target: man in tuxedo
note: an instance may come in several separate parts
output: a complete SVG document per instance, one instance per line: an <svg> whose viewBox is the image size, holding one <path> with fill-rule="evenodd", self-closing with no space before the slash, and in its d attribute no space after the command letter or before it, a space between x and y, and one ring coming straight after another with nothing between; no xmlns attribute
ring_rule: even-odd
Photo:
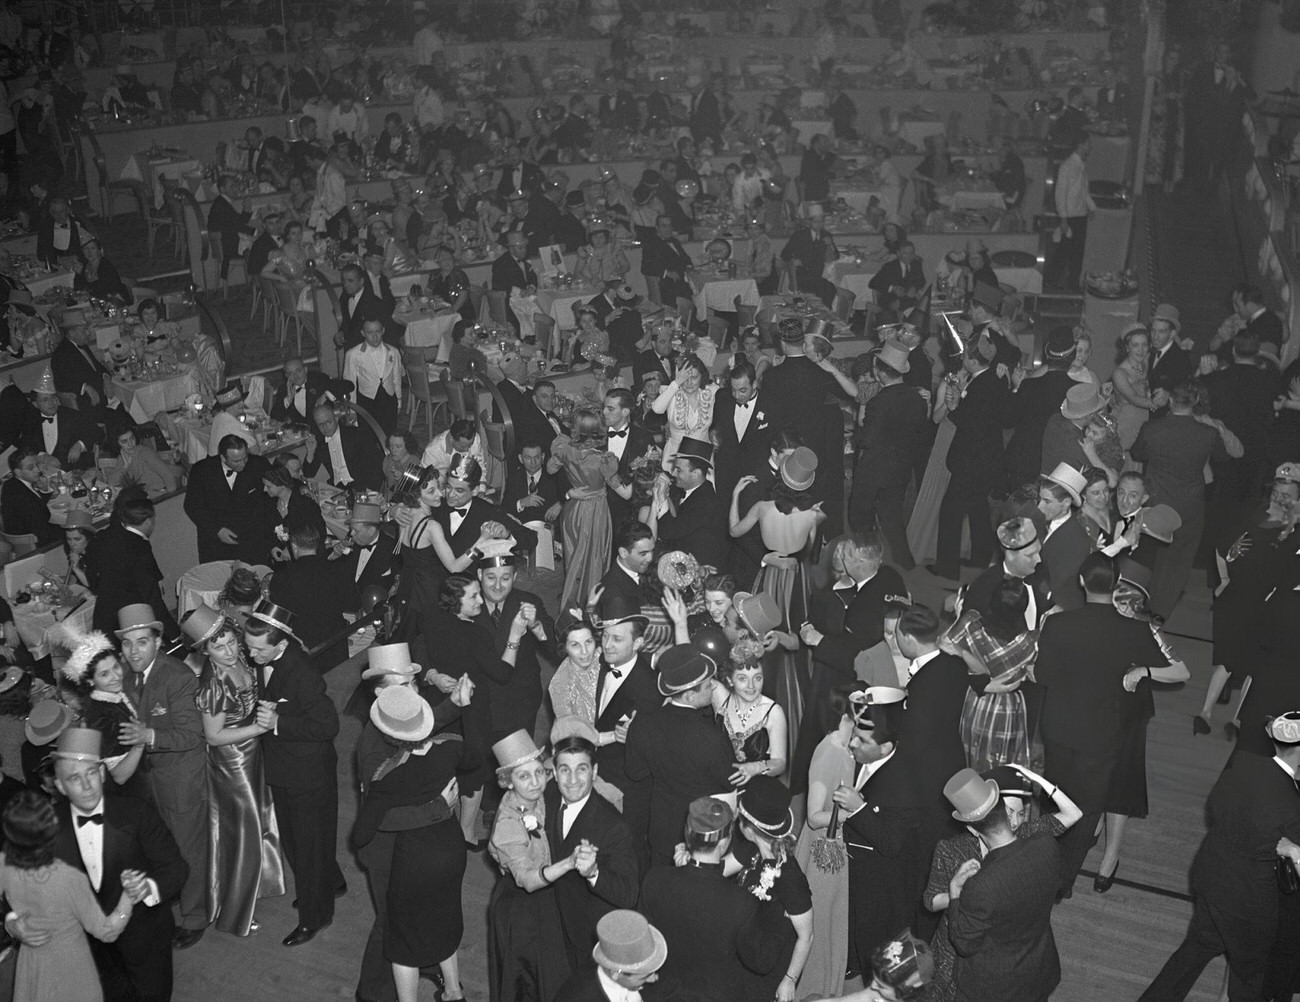
<svg viewBox="0 0 1300 1002"><path fill-rule="evenodd" d="M780 479L780 468L786 458L802 444L793 433L785 430L778 430L773 434L766 463L749 473L756 479L741 490L738 501L738 511L747 513L758 501L769 498L771 490ZM728 569L735 581L751 581L755 580L768 549L762 539L761 529L756 525L741 537L732 539L728 562ZM729 499L720 498L725 504L729 504Z"/></svg>
<svg viewBox="0 0 1300 1002"><path fill-rule="evenodd" d="M72 217L67 199L61 196L55 196L49 200L48 213L40 221L37 231L37 258L39 262L51 267L56 266L62 257L81 258L83 241L89 237L82 232L76 219Z"/></svg>
<svg viewBox="0 0 1300 1002"><path fill-rule="evenodd" d="M1296 778L1300 773L1300 712L1292 710L1270 719L1266 726L1274 757L1237 752L1214 785L1207 802L1208 829L1191 867L1193 911L1186 937L1142 995L1141 1002L1177 1002L1187 996L1211 958L1227 954L1229 999L1264 999L1270 952L1277 931L1279 896L1275 874L1276 857L1283 857L1283 865L1300 866L1300 803Z"/></svg>
<svg viewBox="0 0 1300 1002"><path fill-rule="evenodd" d="M228 196L229 175L219 174L216 182L217 194L210 206L208 216L208 229L219 236L222 256L221 278L226 278L231 261L239 256L239 243L241 234L247 232L252 214L238 210ZM250 161L256 155L253 150L249 150Z"/></svg>
<svg viewBox="0 0 1300 1002"><path fill-rule="evenodd" d="M163 624L163 636L169 639L179 636L177 623L165 603L160 585L163 576L149 542L156 525L155 504L144 496L135 496L124 500L120 498L116 507L116 517L103 532L98 533L90 545L89 559L98 576L97 597L92 623L94 629L107 633L117 626L117 610L129 605L146 604L153 610L154 618Z"/></svg>
<svg viewBox="0 0 1300 1002"><path fill-rule="evenodd" d="M1052 329L1045 342L1043 356L1045 367L1032 376L1023 376L1023 370L1014 371L1012 389L1002 421L1004 429L1013 429L1006 448L1007 487L1013 489L1034 483L1040 471L1044 431L1050 418L1059 412L1068 391L1075 383L1068 371L1075 357L1076 345L1071 328L1060 326Z"/></svg>
<svg viewBox="0 0 1300 1002"><path fill-rule="evenodd" d="M623 278L607 281L605 291L587 303L596 311L600 322L610 335L610 352L621 366L634 363L638 345L643 341L645 334L642 315L638 307L640 300L630 285Z"/></svg>
<svg viewBox="0 0 1300 1002"><path fill-rule="evenodd" d="M63 531L52 523L46 497L39 492L37 484L41 475L37 457L40 450L28 448L20 445L9 454L8 463L11 474L0 486L0 516L6 533L13 535L33 534L39 546L63 541Z"/></svg>
<svg viewBox="0 0 1300 1002"><path fill-rule="evenodd" d="M661 481L656 482L656 495L651 504L650 523L663 550L682 550L692 555L701 563L717 568L723 567L727 556L726 511L707 477L712 465L713 448L709 443L689 438L682 440L673 462L675 487L667 490L660 488Z"/></svg>
<svg viewBox="0 0 1300 1002"><path fill-rule="evenodd" d="M1241 333L1253 336L1261 346L1272 344L1274 358L1279 358L1285 331L1280 316L1268 308L1264 295L1258 287L1246 286L1239 295L1241 306L1239 314L1246 324Z"/></svg>
<svg viewBox="0 0 1300 1002"><path fill-rule="evenodd" d="M263 491L263 477L271 468L266 459L249 453L247 442L235 435L223 436L218 445L218 455L201 460L192 467L186 491L183 509L196 527L200 562L235 559L254 564L269 562L275 515L274 503Z"/></svg>
<svg viewBox="0 0 1300 1002"><path fill-rule="evenodd" d="M506 198L518 190L529 194L540 188L544 179L541 169L535 164L525 161L520 147L516 143L512 143L504 150L504 161L497 187L497 193Z"/></svg>
<svg viewBox="0 0 1300 1002"><path fill-rule="evenodd" d="M663 702L656 685L656 673L647 654L642 653L647 617L642 614L640 600L613 595L602 596L599 609L601 658L596 691L597 764L603 780L618 789L625 804L630 785L626 769L626 742L629 725L640 713L652 710ZM644 840L644 830L634 831L640 842Z"/></svg>
<svg viewBox="0 0 1300 1002"><path fill-rule="evenodd" d="M900 245L897 257L887 260L870 280L869 287L876 292L877 300L884 308L900 315L916 304L927 284L922 261L918 258L914 245L908 241Z"/></svg>
<svg viewBox="0 0 1300 1002"><path fill-rule="evenodd" d="M270 416L275 420L305 425L310 422L315 404L320 398L333 393L333 384L329 377L322 372L307 369L302 358L295 356L286 360L283 365L284 386L272 396Z"/></svg>
<svg viewBox="0 0 1300 1002"><path fill-rule="evenodd" d="M656 664L659 692L669 700L661 706L638 713L627 727L625 768L630 784L624 800L624 816L635 837L643 840L652 866L670 865L691 803L698 798L729 793L733 790L729 777L735 768L735 755L729 739L710 713L716 662L689 644L680 644L663 651Z"/></svg>
<svg viewBox="0 0 1300 1002"><path fill-rule="evenodd" d="M609 597L616 596L634 606L641 603L643 578L653 561L655 546L654 535L646 524L630 519L622 524L614 533L613 544L615 555L614 564L601 580L602 596Z"/></svg>
<svg viewBox="0 0 1300 1002"><path fill-rule="evenodd" d="M917 852L921 823L921 811L915 780L897 753L902 725L904 690L877 686L855 691L849 699L855 726L849 748L858 768L852 783L841 784L832 795L839 808L849 860L849 968L857 973L867 971L873 951L912 922L927 867Z"/></svg>
<svg viewBox="0 0 1300 1002"><path fill-rule="evenodd" d="M367 427L340 424L333 404L327 401L318 401L313 411L315 434L308 440L304 473L310 477L324 465L330 483L337 487L354 486L378 491L383 485L383 456L378 442Z"/></svg>
<svg viewBox="0 0 1300 1002"><path fill-rule="evenodd" d="M353 507L349 520L349 547L346 553L334 561L338 565L339 585L347 594L348 608L355 610L360 607L363 594L370 588L378 587L388 594L396 583L401 565L395 539L385 531L388 525L384 522L382 508L377 504L357 502Z"/></svg>
<svg viewBox="0 0 1300 1002"><path fill-rule="evenodd" d="M657 372L664 385L676 378L677 370L677 354L672 345L673 333L666 325L657 329L651 343L651 347L638 354L634 366L634 380L640 386L646 372Z"/></svg>
<svg viewBox="0 0 1300 1002"><path fill-rule="evenodd" d="M923 395L903 380L910 367L907 350L894 342L886 342L873 359L872 368L881 389L864 407L862 420L855 436L857 455L849 504L850 525L866 529L880 528L891 562L906 572L916 566L906 537L905 496L919 452L929 453L929 408Z"/></svg>
<svg viewBox="0 0 1300 1002"><path fill-rule="evenodd" d="M1022 839L1015 837L996 783L966 768L953 775L943 791L956 819L975 832L985 851L981 861L964 863L950 881L949 934L956 951L954 976L958 999L1020 998L1030 1002L1045 1002L1060 982L1060 965L1051 925L1060 855L1056 839L1045 833Z"/></svg>
<svg viewBox="0 0 1300 1002"><path fill-rule="evenodd" d="M523 295L531 296L537 289L537 275L527 258L528 248L527 238L523 233L513 232L507 236L507 251L493 261L491 272L491 290L507 293L507 299L518 289ZM519 329L519 321L507 301L507 317L515 329Z"/></svg>
<svg viewBox="0 0 1300 1002"><path fill-rule="evenodd" d="M144 771L152 801L173 836L188 869L179 900L179 925L173 944L181 950L192 946L202 937L208 923L206 904L208 875L209 831L206 742L202 722L195 700L198 690L197 678L187 665L159 651L163 627L148 604L127 605L117 612L119 628L114 631L133 676L126 686L137 708L138 717L120 725L119 741L125 747L145 746Z"/></svg>
<svg viewBox="0 0 1300 1002"><path fill-rule="evenodd" d="M757 476L768 461L776 429L765 409L753 367L746 359L735 363L730 373L728 394L720 394L715 401L713 427L717 443L715 477L717 493L724 504L729 504L735 485L742 476Z"/></svg>
<svg viewBox="0 0 1300 1002"><path fill-rule="evenodd" d="M271 212L261 217L257 235L253 241L247 256L247 268L250 276L260 275L272 252L283 245L278 232L284 219L279 212Z"/></svg>
<svg viewBox="0 0 1300 1002"><path fill-rule="evenodd" d="M171 833L153 806L141 798L104 794L105 768L100 757L101 734L91 729L71 728L63 732L53 757L55 786L65 799L56 801L55 811L60 823L54 846L55 857L87 875L99 906L107 912L116 906L125 888L132 901L131 917L124 931L112 945L90 939L92 953L111 998L128 998L145 1002L170 1002L173 988L172 940L174 927L170 904L179 894L189 871Z"/></svg>
<svg viewBox="0 0 1300 1002"><path fill-rule="evenodd" d="M993 549L993 532L989 509L989 493L1003 482L1003 454L1002 423L1009 392L1008 386L991 366L996 350L992 342L982 338L971 343L963 362L967 378L964 390L950 384L946 388L949 418L957 428L946 462L952 476L939 509L936 563L929 569L935 576L956 580L959 574L963 522L969 522L971 564L982 567L989 564Z"/></svg>
<svg viewBox="0 0 1300 1002"><path fill-rule="evenodd" d="M80 411L96 414L102 421L103 415L99 408L111 405L107 396L109 371L91 350L92 328L83 324L78 324L66 329L64 337L51 354L51 368L57 393L76 395Z"/></svg>
<svg viewBox="0 0 1300 1002"><path fill-rule="evenodd" d="M100 430L77 410L61 406L50 369L46 369L33 392L36 414L29 413L27 428L22 440L24 447L48 454L59 460L64 468L85 469L94 464L93 446L102 440Z"/></svg>
<svg viewBox="0 0 1300 1002"><path fill-rule="evenodd" d="M1084 815L1061 839L1059 895L1070 895L1076 876L1093 841L1122 747L1126 697L1144 680L1180 681L1147 623L1126 618L1114 609L1111 597L1118 579L1113 560L1096 552L1084 560L1079 572L1087 603L1082 608L1058 613L1044 620L1034 675L1045 691L1041 723L1047 777L1067 790Z"/></svg>
<svg viewBox="0 0 1300 1002"><path fill-rule="evenodd" d="M771 971L781 956L782 937L788 934L788 922L780 908L764 908L734 880L723 876L722 867L732 843L735 813L727 802L707 795L692 802L683 817L688 866L657 865L647 873L642 885L641 905L648 920L665 932L667 960L662 969L663 980L682 986L688 997L717 1002L738 998L737 987ZM677 824L677 837L681 839L683 824Z"/></svg>
<svg viewBox="0 0 1300 1002"><path fill-rule="evenodd" d="M1157 414L1167 409L1167 395L1170 390L1194 378L1196 374L1196 363L1192 356L1177 343L1181 330L1181 319L1179 310L1171 304L1159 304L1153 313L1150 328L1151 353L1148 368L1148 384L1154 399L1159 391Z"/></svg>
<svg viewBox="0 0 1300 1002"><path fill-rule="evenodd" d="M499 522L507 528L516 541L516 549L522 552L532 551L537 545L537 534L523 526L521 521L496 504L475 493L482 480L482 467L473 457L461 454L454 457L446 475L444 494L444 504L434 509L431 516L438 522L454 555L458 557L469 551L479 541L484 523L490 521Z"/></svg>
<svg viewBox="0 0 1300 1002"><path fill-rule="evenodd" d="M632 500L633 464L644 457L653 444L651 433L630 423L635 403L631 392L623 387L608 390L604 398L602 412L607 429L607 450L618 459L618 471L607 486L607 500L610 507L611 523L617 532L619 525L636 518L636 507Z"/></svg>
<svg viewBox="0 0 1300 1002"><path fill-rule="evenodd" d="M524 385L513 377L523 377L522 360L517 366L512 359L507 362L506 378L498 382L498 388L506 402L515 430L515 440L519 443L535 443L543 449L545 455L549 458L551 442L562 430L558 420L550 412L555 400L555 385L549 380L539 381L530 393ZM517 468L512 461L511 468Z"/></svg>
<svg viewBox="0 0 1300 1002"><path fill-rule="evenodd" d="M345 612L356 612L354 581L343 580L348 561L329 561L322 552L322 540L316 526L305 524L294 527L289 540L293 560L277 567L269 585L269 597L278 605L305 610L296 619L299 634L305 647L309 651L330 637L339 634L346 625ZM341 641L313 658L313 666L323 673L347 657L346 641Z"/></svg>
<svg viewBox="0 0 1300 1002"><path fill-rule="evenodd" d="M271 791L285 855L292 870L297 890L298 925L282 940L285 947L307 943L332 922L336 897L346 893L346 883L336 859L338 817L337 760L334 742L339 730L338 716L321 675L312 668L294 632L293 612L263 599L248 617L243 638L259 674L261 697L258 704L257 725L264 731L261 740L266 780Z"/></svg>
<svg viewBox="0 0 1300 1002"><path fill-rule="evenodd" d="M558 475L547 470L544 447L534 441L524 439L517 456L518 464L512 467L507 474L502 501L503 507L523 520L553 522L558 518L564 502L565 490L560 483Z"/></svg>
<svg viewBox="0 0 1300 1002"><path fill-rule="evenodd" d="M391 320L392 308L385 305L366 280L365 270L359 265L353 263L344 266L341 275L343 293L340 297L340 323L339 332L336 336L336 344L346 350L354 347L362 342L362 328L365 322L375 320L386 326Z"/></svg>
<svg viewBox="0 0 1300 1002"><path fill-rule="evenodd" d="M654 234L648 236L643 242L641 272L647 279L656 278L659 284L659 302L670 309L690 311L694 293L687 277L693 266L690 256L674 233L672 216L661 214L656 220Z"/></svg>
<svg viewBox="0 0 1300 1002"><path fill-rule="evenodd" d="M643 916L632 910L614 910L603 916L594 930L598 943L590 952L597 966L579 970L562 985L554 1002L628 1002L641 997L640 990L658 980L658 972L667 957L666 941L661 933L647 922Z"/></svg>
<svg viewBox="0 0 1300 1002"><path fill-rule="evenodd" d="M540 654L553 664L558 663L555 625L540 596L515 587L517 575L514 556L510 554L479 558L475 566L484 604L477 620L491 635L499 656L511 641L511 625L521 608L531 622L519 641L514 668L507 683L501 686L489 679L487 686L490 696L493 736L498 738L521 728L531 734L535 728L542 698Z"/></svg>
<svg viewBox="0 0 1300 1002"><path fill-rule="evenodd" d="M551 750L556 782L545 789L546 813L556 822L545 827L553 861L574 857L578 866L553 883L571 969L578 970L588 966L599 920L613 909L633 907L640 891L640 877L632 833L615 807L592 789L597 774L596 747L590 739L575 734L558 739Z"/></svg>

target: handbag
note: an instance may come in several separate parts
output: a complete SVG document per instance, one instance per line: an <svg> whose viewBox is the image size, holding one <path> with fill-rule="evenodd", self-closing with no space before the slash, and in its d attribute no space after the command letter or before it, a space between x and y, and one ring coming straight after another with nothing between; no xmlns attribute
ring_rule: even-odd
<svg viewBox="0 0 1300 1002"><path fill-rule="evenodd" d="M1275 871L1278 888L1281 893L1287 895L1292 895L1300 890L1300 875L1288 857L1278 856L1275 862Z"/></svg>

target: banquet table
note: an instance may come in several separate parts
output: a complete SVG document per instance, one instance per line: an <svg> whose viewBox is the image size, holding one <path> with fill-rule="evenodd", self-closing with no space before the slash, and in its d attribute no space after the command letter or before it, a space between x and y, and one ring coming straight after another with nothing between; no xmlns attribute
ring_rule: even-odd
<svg viewBox="0 0 1300 1002"><path fill-rule="evenodd" d="M832 183L830 190L831 201L841 200L852 209L860 213L865 212L874 196L882 206L890 204L893 196L887 195L883 186L873 185L840 184Z"/></svg>
<svg viewBox="0 0 1300 1002"><path fill-rule="evenodd" d="M153 419L158 412L179 409L188 395L199 392L200 381L197 372L197 367L192 363L179 363L177 372L153 380L131 381L115 376L111 382L111 392L122 404L136 421L142 423Z"/></svg>
<svg viewBox="0 0 1300 1002"><path fill-rule="evenodd" d="M591 300L601 292L601 287L594 285L575 285L570 287L555 289L539 289L536 298L541 312L554 320L558 329L576 329L577 323L573 311L575 305Z"/></svg>
<svg viewBox="0 0 1300 1002"><path fill-rule="evenodd" d="M878 269L874 264L852 260L835 262L826 267L822 276L837 286L847 289L854 294L854 311L864 309L866 305L875 302L875 293L868 285Z"/></svg>
<svg viewBox="0 0 1300 1002"><path fill-rule="evenodd" d="M264 578L271 573L271 569L263 565L248 565L237 561L221 560L199 564L186 571L178 580L176 586L178 603L177 616L178 621L202 603L215 609L219 608L219 595L235 567L250 567L260 578Z"/></svg>
<svg viewBox="0 0 1300 1002"><path fill-rule="evenodd" d="M158 422L179 452L184 453L192 465L209 456L209 446L212 424L208 419L174 416ZM306 446L306 436L291 428L282 428L276 423L268 422L254 431L260 445L257 452L264 457L274 455L280 452Z"/></svg>
<svg viewBox="0 0 1300 1002"><path fill-rule="evenodd" d="M737 299L741 305L758 307L759 303L759 294L756 281L740 268L735 275L729 273L709 275L705 270L693 272L690 277L695 293L694 299L697 312L702 318L710 310L717 312L735 312Z"/></svg>
<svg viewBox="0 0 1300 1002"><path fill-rule="evenodd" d="M1124 330L1138 321L1140 298L1137 294L1127 298L1117 299L1104 298L1085 291L1082 321L1092 340L1092 349L1090 366L1100 379L1107 380L1113 371L1117 345Z"/></svg>
<svg viewBox="0 0 1300 1002"><path fill-rule="evenodd" d="M9 235L0 238L0 249L4 250L13 256L34 257L36 253L38 238L34 232L24 232L15 225L10 231Z"/></svg>
<svg viewBox="0 0 1300 1002"><path fill-rule="evenodd" d="M445 361L450 351L449 335L460 317L460 313L445 306L440 307L424 306L414 309L397 308L392 318L405 327L404 344L411 347L439 347L438 360Z"/></svg>
<svg viewBox="0 0 1300 1002"><path fill-rule="evenodd" d="M42 271L31 277L21 279L34 298L56 287L72 288L74 284L75 273L69 268L58 268L52 271L46 272Z"/></svg>
<svg viewBox="0 0 1300 1002"><path fill-rule="evenodd" d="M1001 193L993 185L987 187L971 188L963 188L951 191L944 191L941 187L937 196L940 203L956 211L980 211L989 210L1002 211L1006 209L1006 204Z"/></svg>
<svg viewBox="0 0 1300 1002"><path fill-rule="evenodd" d="M43 599L20 604L11 604L16 630L33 658L38 660L51 655L56 647L62 645L61 635L66 623L84 634L91 631L96 599L92 597L74 608L51 606Z"/></svg>

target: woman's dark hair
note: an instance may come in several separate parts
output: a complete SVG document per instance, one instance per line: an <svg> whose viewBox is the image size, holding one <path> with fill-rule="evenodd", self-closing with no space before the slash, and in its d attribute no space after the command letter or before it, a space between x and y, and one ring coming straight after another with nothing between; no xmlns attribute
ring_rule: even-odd
<svg viewBox="0 0 1300 1002"><path fill-rule="evenodd" d="M272 646L291 639L290 635L278 627L264 621L250 616L245 622L244 627L245 634L263 638Z"/></svg>
<svg viewBox="0 0 1300 1002"><path fill-rule="evenodd" d="M404 431L394 432L402 439L403 445L407 452L414 455L418 455L421 450L418 441L412 432L409 429Z"/></svg>
<svg viewBox="0 0 1300 1002"><path fill-rule="evenodd" d="M782 429L777 431L772 440L771 449L778 453L798 448L804 445L802 437L796 432Z"/></svg>
<svg viewBox="0 0 1300 1002"><path fill-rule="evenodd" d="M449 439L454 440L458 438L466 438L472 441L477 436L477 426L475 422L469 419L457 419L451 423L448 431Z"/></svg>
<svg viewBox="0 0 1300 1002"><path fill-rule="evenodd" d="M1087 467L1082 472L1085 482L1084 488L1082 493L1086 493L1094 484L1104 482L1109 488L1109 476L1105 470L1095 467Z"/></svg>
<svg viewBox="0 0 1300 1002"><path fill-rule="evenodd" d="M988 633L1004 643L1012 641L1027 630L1024 614L1028 606L1029 596L1028 589L1022 579L1005 576L999 588L991 597L991 601L987 612L983 617L983 623Z"/></svg>
<svg viewBox="0 0 1300 1002"><path fill-rule="evenodd" d="M88 663L84 671L78 680L77 684L85 693L93 690L93 678L99 664L109 659L116 659L118 655L115 648L109 648L93 656Z"/></svg>
<svg viewBox="0 0 1300 1002"><path fill-rule="evenodd" d="M261 582L250 568L240 567L234 569L219 595L219 601L226 604L238 606L252 606L263 597Z"/></svg>
<svg viewBox="0 0 1300 1002"><path fill-rule="evenodd" d="M716 573L705 576L701 592L718 591L724 592L729 598L734 596L738 588L732 575L724 573Z"/></svg>
<svg viewBox="0 0 1300 1002"><path fill-rule="evenodd" d="M440 609L454 616L459 616L465 593L470 586L477 583L476 579L466 574L452 574L445 579L440 589L438 597L438 604Z"/></svg>
<svg viewBox="0 0 1300 1002"><path fill-rule="evenodd" d="M710 377L707 368L701 360L695 354L691 353L680 360L678 368L679 376L682 369L689 368L694 369L697 373L700 379L700 383L701 387L707 385Z"/></svg>
<svg viewBox="0 0 1300 1002"><path fill-rule="evenodd" d="M144 311L150 307L161 314L161 310L158 301L153 298L147 298L140 301L137 307L137 317L142 317Z"/></svg>
<svg viewBox="0 0 1300 1002"><path fill-rule="evenodd" d="M812 508L819 499L815 494L812 487L801 491L794 490L782 481L778 479L773 485L770 492L770 498L781 513L788 514L795 510L807 510Z"/></svg>
<svg viewBox="0 0 1300 1002"><path fill-rule="evenodd" d="M50 865L54 859L54 841L60 826L50 798L44 794L33 790L23 790L15 795L4 808L1 824L5 840L5 861L16 869L31 870Z"/></svg>
<svg viewBox="0 0 1300 1002"><path fill-rule="evenodd" d="M295 493L299 486L299 481L283 466L275 465L267 469L263 474L262 481L276 487L286 488Z"/></svg>

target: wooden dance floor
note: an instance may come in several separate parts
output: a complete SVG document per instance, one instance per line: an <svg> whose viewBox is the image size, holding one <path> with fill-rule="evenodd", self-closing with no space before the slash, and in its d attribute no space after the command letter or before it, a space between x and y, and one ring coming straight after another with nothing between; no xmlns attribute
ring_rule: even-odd
<svg viewBox="0 0 1300 1002"><path fill-rule="evenodd" d="M1193 677L1184 687L1156 692L1157 715L1150 725L1148 751L1150 817L1129 822L1117 882L1105 896L1094 893L1090 876L1080 876L1073 897L1056 908L1053 923L1064 975L1053 1002L1085 1002L1135 1000L1182 938L1189 915L1187 871L1204 830L1203 804L1231 749L1221 734L1225 708L1219 707L1212 736L1193 737L1190 716L1200 708L1210 670L1209 594L1198 571L1193 588L1168 626L1171 642L1190 667ZM340 861L348 881L348 894L340 900L334 924L306 946L289 949L279 943L296 922L290 894L263 902L257 911L262 930L244 941L210 930L194 948L176 954L176 1001L264 1002L268 999L353 999L358 968L372 913L364 878L346 845L358 801L351 754L362 725L354 716L344 716L338 744L340 761ZM467 997L486 1001L485 910L495 872L487 853L470 855L464 889L465 935L461 951L461 969ZM1194 1002L1215 1002L1223 985L1224 965L1214 962L1189 997ZM344 664L329 675L331 693L342 710L360 671ZM919 570L909 576L915 598L936 607L943 598L936 579ZM556 588L556 581L534 581L528 587L549 599ZM436 998L432 983L422 981L420 1000ZM1094 871L1102 850L1095 847L1084 869Z"/></svg>

